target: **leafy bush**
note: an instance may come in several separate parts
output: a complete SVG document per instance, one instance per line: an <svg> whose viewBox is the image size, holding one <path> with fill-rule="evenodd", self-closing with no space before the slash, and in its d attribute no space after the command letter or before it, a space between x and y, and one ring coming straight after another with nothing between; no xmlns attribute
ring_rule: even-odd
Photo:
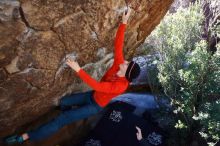
<svg viewBox="0 0 220 146"><path fill-rule="evenodd" d="M220 45L217 46L218 49L216 53L212 54L208 51L208 46L206 41L202 39L203 28L202 25L204 18L200 2L196 3L187 8L183 9L183 8L178 9L176 13L167 15L161 23L149 37L147 43L150 40L154 40L152 47L159 52L160 57L157 64L158 76L159 81L163 89L164 97L169 100L174 112L177 116L175 128L180 129L189 136L192 133L198 133L206 140L209 145L214 145L220 140L220 65Z"/></svg>

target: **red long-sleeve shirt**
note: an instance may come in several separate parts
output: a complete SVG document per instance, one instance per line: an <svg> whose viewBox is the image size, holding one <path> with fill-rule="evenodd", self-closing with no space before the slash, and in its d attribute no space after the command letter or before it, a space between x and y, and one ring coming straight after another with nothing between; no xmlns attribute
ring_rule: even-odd
<svg viewBox="0 0 220 146"><path fill-rule="evenodd" d="M120 25L117 32L114 44L114 62L112 66L105 74L102 78L101 81L97 81L94 79L89 75L82 69L78 72L79 77L86 83L95 91L93 96L95 101L102 107L106 106L110 101L113 98L123 93L127 88L129 84L129 81L124 77L119 77L115 74L119 71L119 65L123 63L124 63L123 50L124 35L126 24L120 24Z"/></svg>

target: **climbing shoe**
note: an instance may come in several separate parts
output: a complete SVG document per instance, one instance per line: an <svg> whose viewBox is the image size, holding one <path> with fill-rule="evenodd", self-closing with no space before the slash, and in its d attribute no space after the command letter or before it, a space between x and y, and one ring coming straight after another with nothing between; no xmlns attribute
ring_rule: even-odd
<svg viewBox="0 0 220 146"><path fill-rule="evenodd" d="M24 141L22 137L23 136L14 135L6 138L4 139L6 140L4 140L6 144L10 145L14 144L23 143Z"/></svg>

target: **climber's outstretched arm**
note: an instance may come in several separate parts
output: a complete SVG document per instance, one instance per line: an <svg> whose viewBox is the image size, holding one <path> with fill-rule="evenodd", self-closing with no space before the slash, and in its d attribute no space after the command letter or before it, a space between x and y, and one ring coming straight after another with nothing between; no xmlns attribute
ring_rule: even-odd
<svg viewBox="0 0 220 146"><path fill-rule="evenodd" d="M131 13L131 11L130 7L128 7L127 11L123 12L122 20L122 24L120 25L116 35L114 47L115 47L115 61L119 60L118 61L120 62L123 58L124 61L123 56L123 46L124 36L125 26L127 23ZM66 63L74 70L77 72L79 72L81 68L78 63L70 59L67 59Z"/></svg>
<svg viewBox="0 0 220 146"><path fill-rule="evenodd" d="M97 91L105 93L105 92L108 93L119 93L125 91L127 87L127 83L121 82L99 82L97 81L88 74L82 69L80 67L77 62L73 61L74 60L67 59L67 65L68 65L74 70L75 70L81 79L94 90ZM118 88L115 88L116 87Z"/></svg>
<svg viewBox="0 0 220 146"><path fill-rule="evenodd" d="M124 34L126 26L127 23L130 16L131 10L129 7L128 8L127 12L125 11L123 12L122 21L122 22L119 27L116 34L114 45L114 65L122 64L124 61L123 49L124 43Z"/></svg>

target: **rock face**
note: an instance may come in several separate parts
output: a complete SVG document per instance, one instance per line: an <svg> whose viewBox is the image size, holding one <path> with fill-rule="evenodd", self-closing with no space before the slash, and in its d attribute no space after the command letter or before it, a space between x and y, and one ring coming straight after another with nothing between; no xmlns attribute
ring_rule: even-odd
<svg viewBox="0 0 220 146"><path fill-rule="evenodd" d="M209 49L213 52L217 51L216 45L220 42L220 38L218 34L211 29L216 29L220 27L220 22L219 24L220 18L220 4L218 0L211 0L213 1L207 0L203 0L202 3L203 12L205 17L204 26L204 31L203 38L207 40L209 43Z"/></svg>
<svg viewBox="0 0 220 146"><path fill-rule="evenodd" d="M193 3L197 1L195 0L174 0L174 1L171 6L169 12L174 13L175 13L178 8L183 7L181 8L185 8L189 7L190 3Z"/></svg>
<svg viewBox="0 0 220 146"><path fill-rule="evenodd" d="M31 122L47 112L54 106L54 102L67 93L87 90L89 89L64 63L65 57L70 57L76 59L83 68L95 78L100 79L106 69L112 61L113 40L124 9L126 9L126 3L131 5L133 11L126 32L124 51L127 59L130 59L135 52L135 48L139 46L151 32L159 23L168 10L174 0L134 0L136 1L129 0L125 1L121 0L52 0L1 0L0 3L0 106L0 138L14 132L21 126Z"/></svg>

